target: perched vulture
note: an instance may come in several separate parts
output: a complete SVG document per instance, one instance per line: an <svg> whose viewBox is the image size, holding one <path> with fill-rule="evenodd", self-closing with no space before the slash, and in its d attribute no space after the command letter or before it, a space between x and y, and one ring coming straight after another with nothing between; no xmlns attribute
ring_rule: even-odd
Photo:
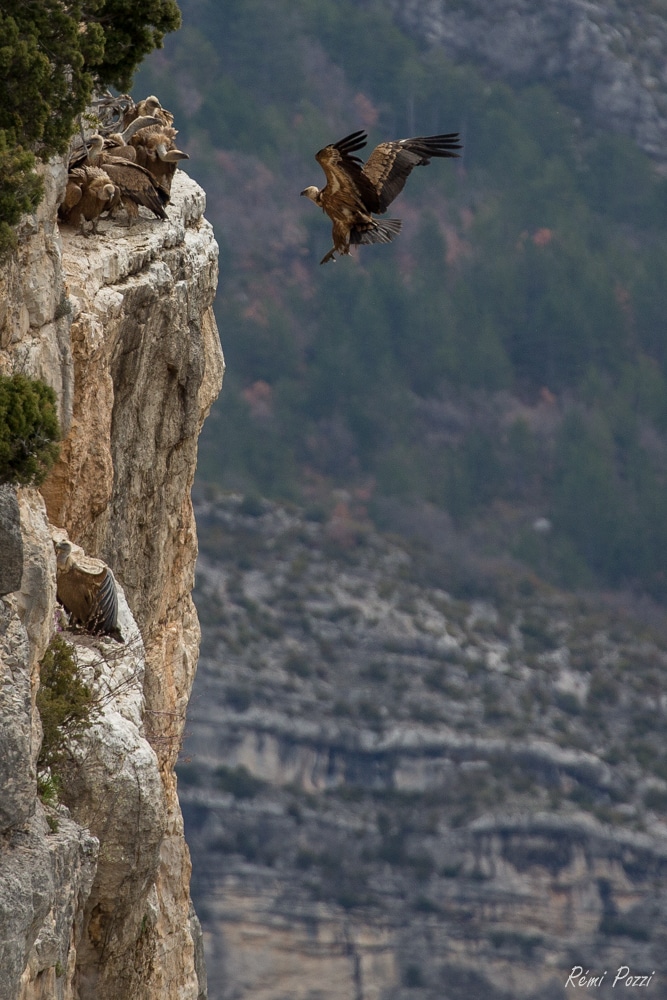
<svg viewBox="0 0 667 1000"><path fill-rule="evenodd" d="M103 151L104 155L116 158L121 158L130 160L136 163L136 151L134 147L125 142L122 133L112 133L105 137L105 143Z"/></svg>
<svg viewBox="0 0 667 1000"><path fill-rule="evenodd" d="M100 560L88 557L83 554L74 555L73 546L68 540L55 543L57 562L57 597L72 617L73 622L81 625L92 633L109 635L120 641L124 641L117 624L118 613L118 600L115 579L109 567Z"/></svg>
<svg viewBox="0 0 667 1000"><path fill-rule="evenodd" d="M123 122L125 127L138 117L149 115L159 119L161 124L167 126L172 126L174 119L173 114L162 107L159 100L156 96L152 95L136 104L134 104L125 111Z"/></svg>
<svg viewBox="0 0 667 1000"><path fill-rule="evenodd" d="M150 125L139 129L130 139L130 147L134 150L136 162L149 171L160 189L170 194L173 177L180 160L190 158L188 154L176 148L175 141L177 130L170 126Z"/></svg>
<svg viewBox="0 0 667 1000"><path fill-rule="evenodd" d="M381 143L373 151L365 164L354 153L367 145L367 135L361 129L320 150L315 156L326 176L327 184L321 189L310 185L300 193L311 199L327 213L333 222L333 246L320 263L336 259L334 254L349 255L351 244L388 243L401 231L401 221L397 219L376 220L371 213L382 214L402 190L410 173L414 167L428 164L433 157L458 157L458 133L412 138Z"/></svg>
<svg viewBox="0 0 667 1000"><path fill-rule="evenodd" d="M92 221L93 232L97 232L97 225L100 215L111 208L117 200L118 192L114 182L105 170L94 166L86 166L73 169L68 175L67 185L64 199L59 208L59 213L64 222L74 225L80 225L82 233L85 221Z"/></svg>
<svg viewBox="0 0 667 1000"><path fill-rule="evenodd" d="M136 105L129 95L105 95L96 102L99 131L87 138L80 120L81 136L74 139L69 161L69 174L66 194L60 209L61 218L69 222L82 222L92 220L95 233L99 216L104 212L112 214L119 204L126 209L130 226L139 215L139 206L145 206L159 219L166 219L165 205L169 203L173 176L180 160L189 158L188 154L176 148L173 115L161 107L158 97L150 96ZM93 186L92 169L104 172L108 188L97 182Z"/></svg>
<svg viewBox="0 0 667 1000"><path fill-rule="evenodd" d="M133 158L133 149L129 144L130 140L134 134L144 128L154 125L160 125L159 120L148 115L134 120L122 131L99 133L95 133L103 141L97 145L93 144L94 149L91 153L91 140L86 140L82 132L81 137L73 140L75 144L69 158L69 170L79 166L92 165L100 166L102 156L107 154L117 156L128 155Z"/></svg>
<svg viewBox="0 0 667 1000"><path fill-rule="evenodd" d="M169 201L169 195L152 176L150 172L140 165L125 157L112 155L113 150L105 147L106 140L100 134L93 134L89 144L88 157L91 162L103 168L119 191L121 200L128 213L131 222L138 217L138 207L142 205L147 208L160 219L166 219L167 216L163 206Z"/></svg>

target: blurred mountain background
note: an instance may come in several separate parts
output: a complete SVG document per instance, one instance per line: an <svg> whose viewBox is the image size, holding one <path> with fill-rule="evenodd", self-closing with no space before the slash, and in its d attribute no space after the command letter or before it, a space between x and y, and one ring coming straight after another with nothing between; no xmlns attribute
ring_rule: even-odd
<svg viewBox="0 0 667 1000"><path fill-rule="evenodd" d="M571 54L574 4L565 4L542 61L565 62L547 82L538 65L508 66L451 61L441 46L420 39L419 5L346 2L186 2L182 4L184 25L144 67L134 92L155 92L177 115L192 174L205 187L222 254L218 314L228 366L226 386L202 439L199 481L274 498L325 501L333 488L364 489L372 501L389 497L418 513L425 502L448 514L458 534L481 537L485 549L518 559L564 586L631 586L661 599L666 594L667 530L664 501L666 417L667 180L658 162L637 147L656 114L650 95L666 103L664 19L655 15L648 25L621 5L599 4L599 16L611 20L609 67L591 45L579 77ZM314 151L357 127L369 130L369 148L384 138L460 129L465 147L460 162L437 162L413 176L394 210L406 227L394 246L359 249L354 259L317 267L330 235L330 221L298 194L309 183L324 183ZM478 3L477 41L499 40L501 18L524 20L527 47L539 16L530 4L507 4L484 21L484 4ZM609 107L594 107L590 90L610 93ZM537 517L549 519L553 530L537 534L531 527ZM630 60L636 62L636 100L626 78ZM618 89L626 96L625 116L612 103ZM641 127L642 93L649 123ZM667 154L667 135L655 151Z"/></svg>
<svg viewBox="0 0 667 1000"><path fill-rule="evenodd" d="M666 3L413 0L182 0L183 28L143 65L132 93L138 99L154 92L176 116L189 173L204 186L221 253L216 313L227 364L224 390L203 430L197 484L201 557L196 596L205 638L190 719L192 760L181 769L181 797L194 859L193 894L208 939L211 997L472 999L560 998L571 965L664 963L664 943L667 758L658 738L667 707L660 689L667 659L662 610L667 594L667 231L667 7ZM298 194L307 184L324 184L315 151L360 127L370 141L459 130L463 156L416 171L390 213L405 221L397 241L321 267L317 263L330 244L330 221Z"/></svg>

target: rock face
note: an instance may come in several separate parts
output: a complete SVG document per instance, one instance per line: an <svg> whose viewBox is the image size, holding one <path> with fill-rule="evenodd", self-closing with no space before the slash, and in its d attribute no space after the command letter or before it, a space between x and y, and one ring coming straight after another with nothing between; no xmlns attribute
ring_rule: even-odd
<svg viewBox="0 0 667 1000"><path fill-rule="evenodd" d="M309 520L293 509L227 497L197 505L201 549L195 594L202 621L202 656L188 716L187 761L179 767L179 785L188 838L196 859L192 889L206 938L210 990L222 1000L411 1000L567 1000L572 967L609 974L594 995L610 1000L620 994L612 979L622 965L654 977L646 996L666 995L667 831L663 818L667 795L663 733L667 705L660 680L667 665L667 638L621 615L523 579L514 591L507 569L484 601L446 591L457 574L429 548L378 535L349 501L341 500L328 519Z"/></svg>
<svg viewBox="0 0 667 1000"><path fill-rule="evenodd" d="M647 152L661 159L667 158L667 27L664 16L650 5L590 2L586 0L473 0L464 4L447 0L391 0L399 25L431 46L441 47L453 59L475 61L490 74L516 83L544 81L576 108L581 108L606 127L632 137Z"/></svg>
<svg viewBox="0 0 667 1000"><path fill-rule="evenodd" d="M0 597L19 589L20 585L23 566L23 548L20 527L19 509L14 489L8 485L0 486Z"/></svg>
<svg viewBox="0 0 667 1000"><path fill-rule="evenodd" d="M0 998L10 1000L113 998L200 1000L206 995L200 928L189 899L190 863L173 774L198 653L199 626L190 595L197 544L190 496L200 427L221 385L223 363L212 307L217 279L217 246L204 215L204 192L179 170L165 223L143 218L131 228L104 220L95 239L56 225L56 208L64 187L65 168L55 163L45 170L47 196L36 214L23 222L17 254L0 272L0 369L43 379L56 390L64 438L59 461L41 490L2 491L0 548L11 555L3 566L0 611L0 754L3 794L0 806ZM94 700L92 724L69 750L56 801L35 778L42 730L35 705L40 662L59 623L55 594L56 572L53 538L65 535L111 567L118 582L123 645L109 638L62 631Z"/></svg>

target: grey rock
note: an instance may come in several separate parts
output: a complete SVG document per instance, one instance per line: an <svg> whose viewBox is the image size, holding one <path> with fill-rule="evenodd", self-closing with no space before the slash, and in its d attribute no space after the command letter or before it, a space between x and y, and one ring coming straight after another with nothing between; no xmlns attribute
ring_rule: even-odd
<svg viewBox="0 0 667 1000"><path fill-rule="evenodd" d="M196 458L196 436L222 378L222 358L212 308L217 272L217 249L210 226L202 218L204 193L183 174L174 184L168 220L158 227L145 220L130 231L108 220L95 242L56 226L56 206L67 176L63 164L52 164L45 178L46 196L37 213L22 220L17 251L0 269L0 367L45 379L57 392L63 439L60 458L41 490L18 490L23 549L22 570L8 583L9 595L0 601L0 854L0 1000L118 1000L172 996L192 1000L205 994L201 946L195 971L195 925L189 915L189 864L172 770L197 655L199 632L190 596L197 543L189 496ZM139 611L152 647L150 686L140 636L123 597L122 644L67 632L90 687L99 693L102 711L61 768L60 806L46 811L38 798L35 770L42 729L35 703L40 663L56 628L67 625L56 606L55 528L66 531L92 555L104 556L106 535L118 578ZM161 768L144 732L144 716L169 733L160 743ZM136 310L161 317L139 336ZM141 371L123 365L123 350L140 352ZM127 405L133 416L129 441L123 436ZM160 397L153 394L160 374Z"/></svg>
<svg viewBox="0 0 667 1000"><path fill-rule="evenodd" d="M24 824L33 811L36 791L34 770L32 766L32 751L31 695L28 636L17 616L0 600L0 718L2 722L0 730L0 832L4 833Z"/></svg>
<svg viewBox="0 0 667 1000"><path fill-rule="evenodd" d="M199 989L197 1000L207 1000L208 995L207 986L207 977L205 961L203 935L201 925L191 901L189 919L190 927L195 953L195 968Z"/></svg>
<svg viewBox="0 0 667 1000"><path fill-rule="evenodd" d="M666 82L664 68L667 51L667 26L664 18L645 10L577 0L476 0L463 4L449 0L391 0L397 22L411 34L431 46L441 48L454 60L476 62L488 75L518 83L546 82L569 103L581 110L596 123L633 138L649 154L664 159L667 155Z"/></svg>
<svg viewBox="0 0 667 1000"><path fill-rule="evenodd" d="M71 821L65 812L51 815L51 824L47 823L44 811L39 805L36 813L24 829L0 842L0 1000L15 1000L24 993L20 990L28 970L29 978L41 984L40 997L60 997L68 964L73 965L82 927L80 908L89 893L95 871L98 843L90 834Z"/></svg>
<svg viewBox="0 0 667 1000"><path fill-rule="evenodd" d="M20 525L19 507L14 488L8 484L0 485L0 597L20 589L23 565L23 546Z"/></svg>
<svg viewBox="0 0 667 1000"><path fill-rule="evenodd" d="M188 718L189 735L179 789L193 861L193 898L204 927L210 995L268 1000L309 993L321 1000L355 996L429 1000L531 1000L564 997L568 970L579 960L600 971L623 964L667 976L662 928L667 910L667 832L662 821L665 786L648 757L632 752L637 733L659 745L664 711L637 717L650 672L667 666L667 642L632 625L570 597L543 592L481 602L446 594L421 582L418 550L368 530L353 552L331 553L328 525L299 520L297 512L268 503L248 517L238 497L198 506L200 542L196 597L203 621L202 656ZM566 682L572 672L587 682L579 699ZM222 531L230 541L222 559L216 546ZM606 986L595 995L615 1000Z"/></svg>

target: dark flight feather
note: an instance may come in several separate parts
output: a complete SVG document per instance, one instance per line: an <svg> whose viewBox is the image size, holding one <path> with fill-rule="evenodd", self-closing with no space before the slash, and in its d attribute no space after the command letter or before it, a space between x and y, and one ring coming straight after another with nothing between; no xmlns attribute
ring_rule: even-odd
<svg viewBox="0 0 667 1000"><path fill-rule="evenodd" d="M415 167L427 165L432 158L456 158L461 147L458 133L449 133L385 142L375 147L365 164L355 154L367 144L366 131L358 130L318 151L316 157L326 175L327 183L321 190L312 185L300 192L321 207L332 218L334 247L325 255L321 263L334 259L334 253L349 254L350 244L389 243L401 230L400 220L388 220L381 222L373 218L373 213L382 215L403 189L409 175Z"/></svg>

